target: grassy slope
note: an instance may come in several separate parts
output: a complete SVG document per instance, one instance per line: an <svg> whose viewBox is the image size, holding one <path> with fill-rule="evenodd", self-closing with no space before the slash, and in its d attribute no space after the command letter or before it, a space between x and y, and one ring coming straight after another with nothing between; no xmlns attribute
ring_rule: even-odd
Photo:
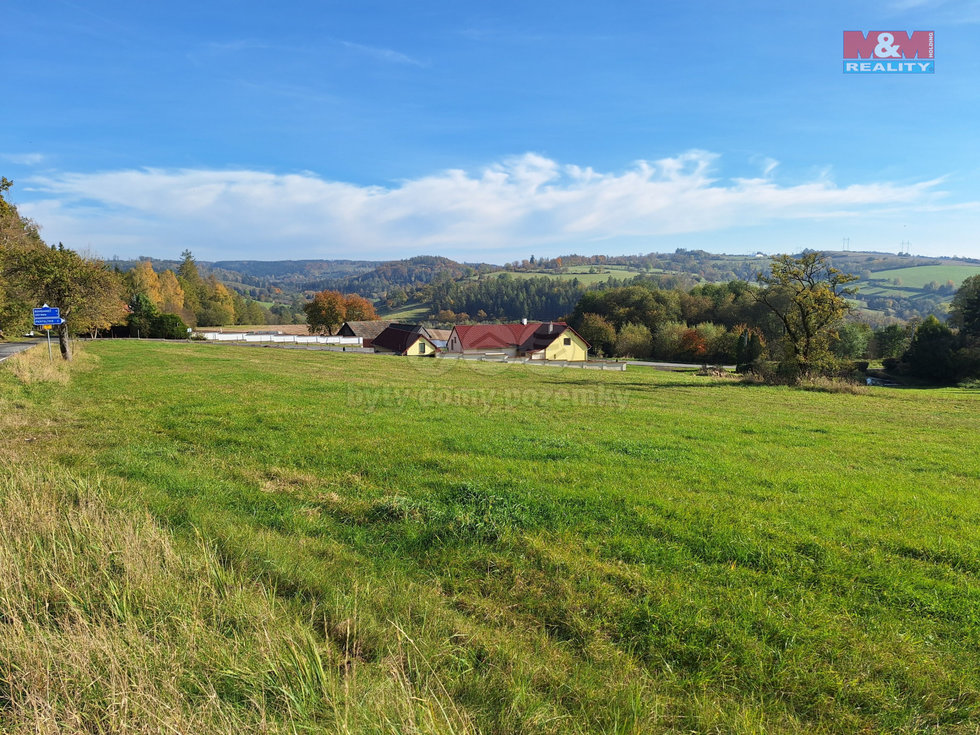
<svg viewBox="0 0 980 735"><path fill-rule="evenodd" d="M26 419L7 432L66 471L83 478L105 472L109 486L147 506L184 539L199 533L239 586L253 585L284 609L287 630L305 618L310 637L361 677L329 691L349 704L345 716L376 724L371 692L419 692L423 710L447 713L429 731L540 732L729 732L974 731L980 719L980 586L980 396L963 391L873 391L868 395L829 395L652 372L600 373L200 345L116 343L90 346L101 365L60 388L21 387L0 369L4 409L17 408ZM341 730L335 708L307 703L303 721ZM397 731L420 731L418 708L403 706ZM262 701L273 719L296 714L278 704L274 688ZM236 718L256 705L234 699L244 683L232 683L228 697ZM251 683L255 675L245 636L241 679Z"/></svg>
<svg viewBox="0 0 980 735"><path fill-rule="evenodd" d="M575 266L567 269L562 273L535 271L526 272L522 271L504 271L492 273L484 277L499 277L506 274L511 277L520 279L537 278L542 277L570 281L576 278L581 284L590 285L614 279L626 279L641 275L644 271L634 270L624 266L604 266L604 273L588 273L589 266ZM473 280L477 279L474 275Z"/></svg>
<svg viewBox="0 0 980 735"><path fill-rule="evenodd" d="M904 286L920 289L929 283L934 281L944 286L947 280L952 280L958 288L964 280L980 273L980 266L962 265L931 265L872 272L872 281L900 278Z"/></svg>
<svg viewBox="0 0 980 735"><path fill-rule="evenodd" d="M429 306L417 304L409 304L387 312L383 311L379 314L380 318L404 322L415 322L423 319L430 314Z"/></svg>

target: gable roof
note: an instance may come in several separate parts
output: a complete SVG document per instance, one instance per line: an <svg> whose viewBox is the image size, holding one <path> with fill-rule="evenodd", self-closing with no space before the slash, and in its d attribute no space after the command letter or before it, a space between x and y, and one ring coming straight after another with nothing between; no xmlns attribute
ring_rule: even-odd
<svg viewBox="0 0 980 735"><path fill-rule="evenodd" d="M338 332L339 334L346 326L351 333L351 336L360 337L367 340L370 340L375 338L393 322L389 320L378 319L380 320L360 321L348 321L343 324Z"/></svg>
<svg viewBox="0 0 980 735"><path fill-rule="evenodd" d="M538 323L526 324L515 324L457 325L454 328L463 350L486 350L501 349L518 346L523 343L526 338L530 336L539 325Z"/></svg>
<svg viewBox="0 0 980 735"><path fill-rule="evenodd" d="M398 327L403 325L392 325L384 330L377 336L373 339L373 346L392 351L402 355L414 344L420 339L424 339L434 347L429 339L422 333L414 329L409 330Z"/></svg>
<svg viewBox="0 0 980 735"><path fill-rule="evenodd" d="M537 323L519 324L457 325L454 329L460 341L463 350L490 350L516 347L523 352L533 351L543 349L553 343L556 338L568 330L580 338L587 347L591 346L566 324L559 322Z"/></svg>
<svg viewBox="0 0 980 735"><path fill-rule="evenodd" d="M521 351L526 352L532 352L546 349L549 346L560 336L567 332L574 332L571 328L564 324L552 324L550 331L547 324L543 324L530 335L520 347Z"/></svg>
<svg viewBox="0 0 980 735"><path fill-rule="evenodd" d="M409 332L420 333L424 333L425 328L420 325L394 322L389 322L389 328Z"/></svg>
<svg viewBox="0 0 980 735"><path fill-rule="evenodd" d="M448 341L451 335L452 330L446 329L425 328L425 332L430 339L434 341Z"/></svg>

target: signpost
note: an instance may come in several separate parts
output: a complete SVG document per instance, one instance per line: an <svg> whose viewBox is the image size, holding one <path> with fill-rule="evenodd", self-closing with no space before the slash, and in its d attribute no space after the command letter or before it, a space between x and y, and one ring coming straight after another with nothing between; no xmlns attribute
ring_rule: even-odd
<svg viewBox="0 0 980 735"><path fill-rule="evenodd" d="M60 317L60 310L56 307L50 307L46 304L41 308L37 308L33 309L34 326L42 326L47 335L47 339L49 355L49 360L53 362L50 337L52 325L61 325L65 323L64 319Z"/></svg>

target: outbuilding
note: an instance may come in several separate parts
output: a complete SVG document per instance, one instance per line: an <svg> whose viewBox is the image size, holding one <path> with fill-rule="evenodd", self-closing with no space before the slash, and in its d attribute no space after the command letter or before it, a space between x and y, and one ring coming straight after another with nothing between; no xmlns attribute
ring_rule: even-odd
<svg viewBox="0 0 980 735"><path fill-rule="evenodd" d="M434 357L438 351L436 345L418 328L403 329L404 325L391 325L375 337L372 344L376 352L384 352L407 356Z"/></svg>

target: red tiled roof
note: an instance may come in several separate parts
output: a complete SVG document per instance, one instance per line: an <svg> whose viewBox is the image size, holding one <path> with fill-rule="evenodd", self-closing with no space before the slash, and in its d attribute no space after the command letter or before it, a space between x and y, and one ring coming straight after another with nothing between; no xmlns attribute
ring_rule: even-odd
<svg viewBox="0 0 980 735"><path fill-rule="evenodd" d="M524 352L543 349L549 345L561 334L567 330L575 331L563 323L559 322L544 323L473 325L457 325L455 329L464 350L491 350L515 347Z"/></svg>

